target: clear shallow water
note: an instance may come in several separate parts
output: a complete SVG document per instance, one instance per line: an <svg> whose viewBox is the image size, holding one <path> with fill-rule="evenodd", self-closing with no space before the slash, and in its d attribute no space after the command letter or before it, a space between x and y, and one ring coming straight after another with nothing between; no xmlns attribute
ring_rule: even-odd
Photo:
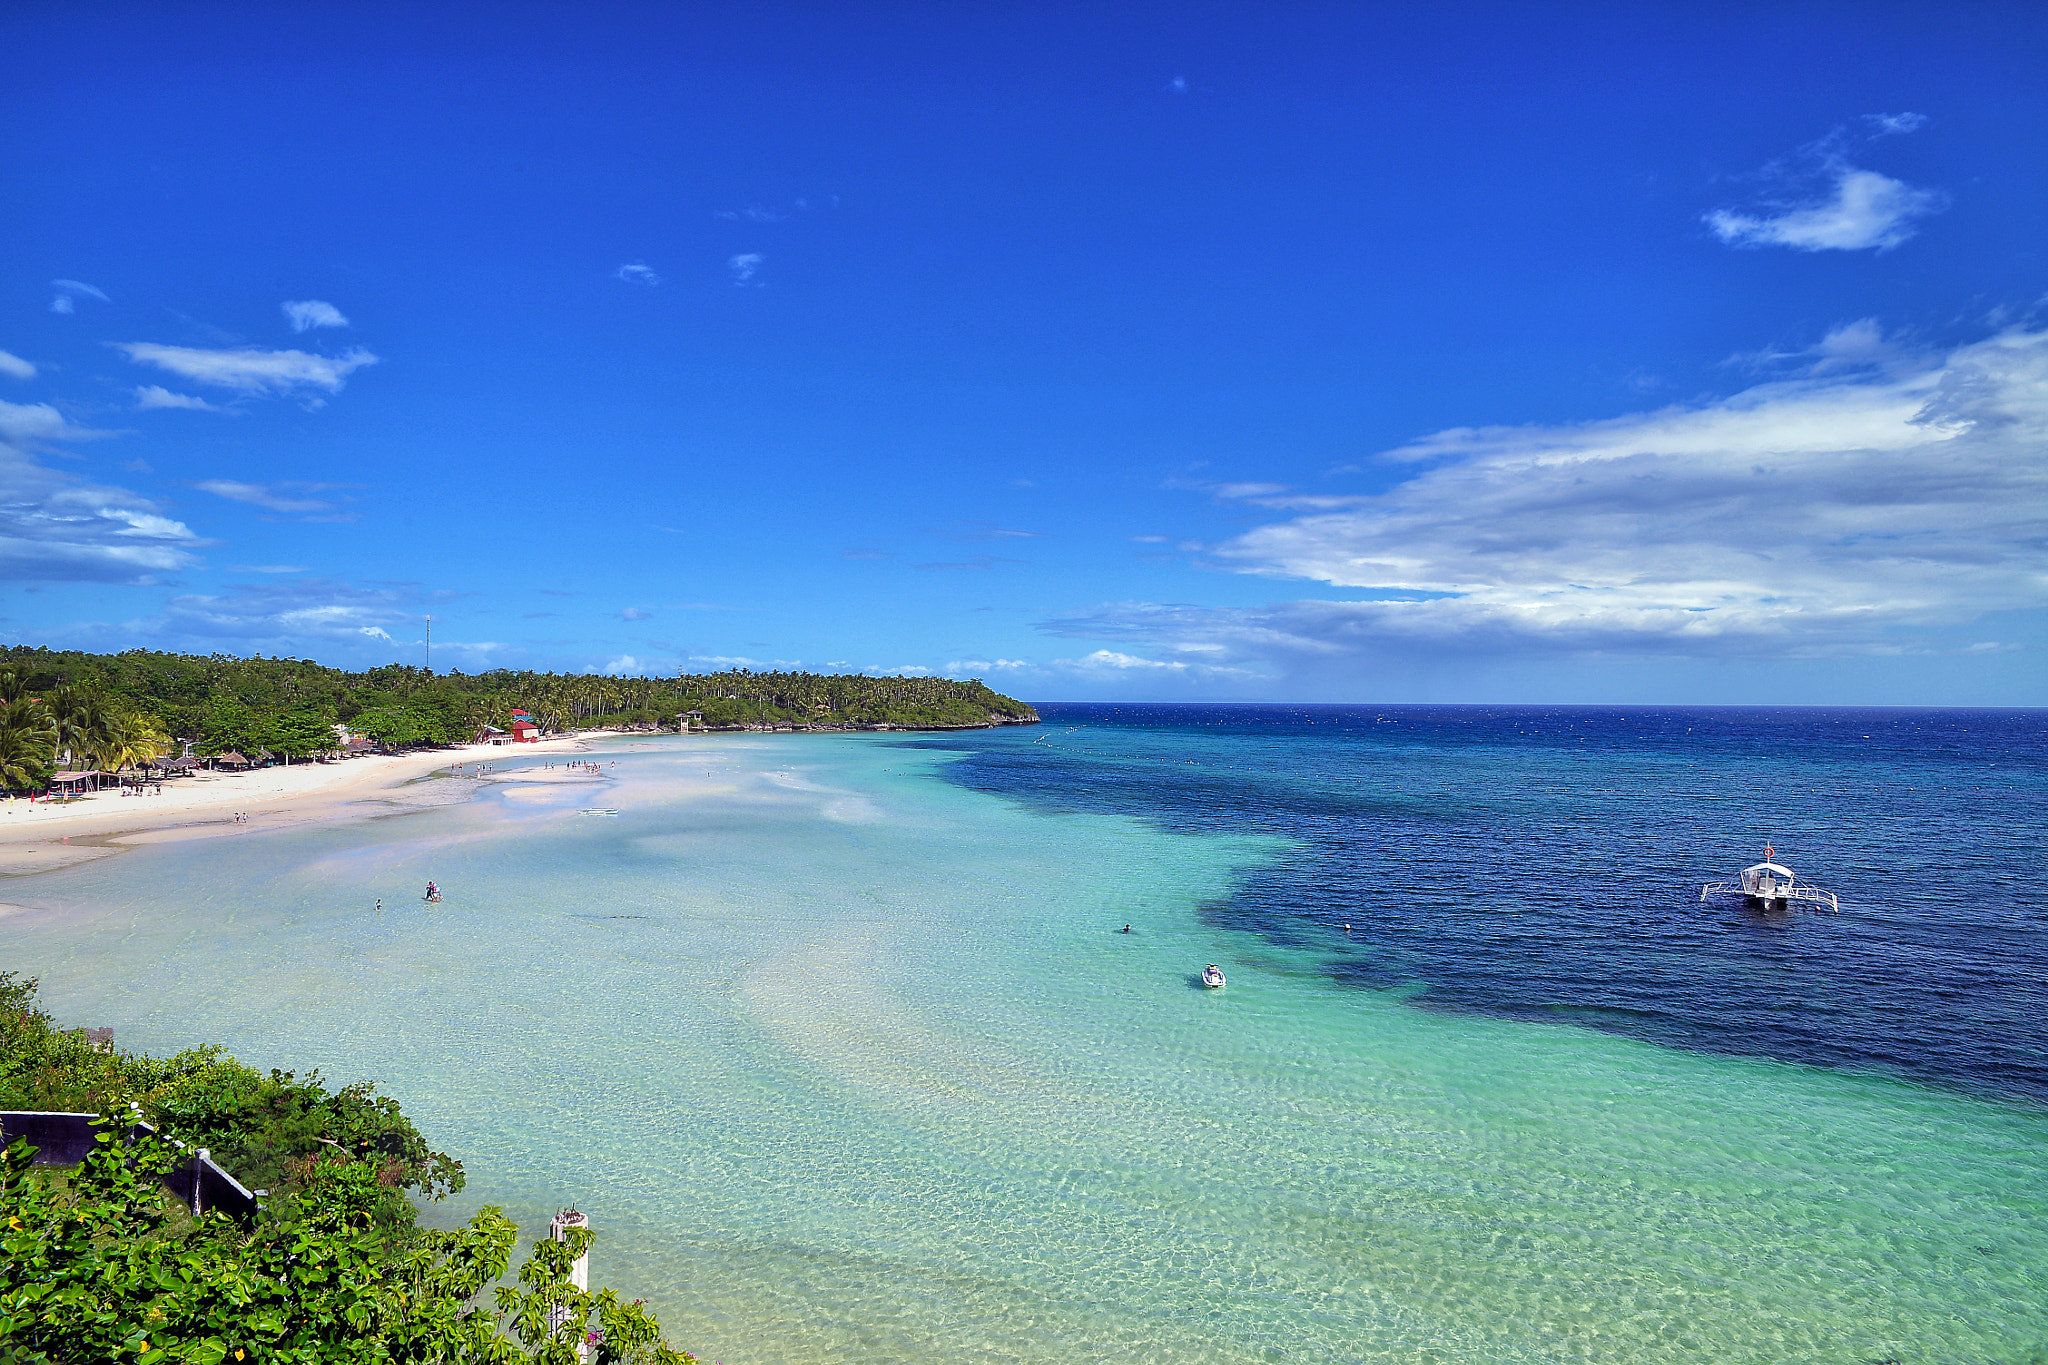
<svg viewBox="0 0 2048 1365"><path fill-rule="evenodd" d="M1697 754L1675 739L1607 738L1618 761L1587 764L1580 746L1461 712L1432 732L1332 714L1049 711L1046 727L960 736L666 740L603 745L620 776L595 788L494 787L477 802L353 827L162 846L12 884L9 898L51 907L0 920L6 966L39 974L57 1011L156 1050L217 1038L251 1061L378 1078L470 1169L470 1189L445 1217L496 1201L531 1228L574 1199L601 1228L596 1278L653 1300L676 1343L718 1360L2028 1361L2048 1349L2048 1117L2022 1064L2041 1040L2039 721L1997 743L2004 797L1942 819L1981 819L1971 857L2005 856L2003 891L1964 899L1901 894L1891 880L1943 805L1846 796L1808 808L1733 771L1752 737ZM1696 906L1697 881L1745 862L1760 831L1846 900L1842 917L1774 922ZM1887 755L1811 754L1844 781L1979 770L1984 754L1896 736ZM1955 956L1922 970L1912 1008L1945 1062L1856 993L1889 942L1896 957ZM2004 973L1959 994L1928 985L1975 962ZM1595 898L1556 883L1586 870L1621 880ZM1526 859L1535 881L1508 896L1491 870ZM1206 960L1231 972L1220 994L1192 984ZM451 892L440 908L408 899L431 876ZM711 770L718 790L686 797L677 777ZM1802 1039L1847 1036L1856 1048L1837 1056Z"/></svg>

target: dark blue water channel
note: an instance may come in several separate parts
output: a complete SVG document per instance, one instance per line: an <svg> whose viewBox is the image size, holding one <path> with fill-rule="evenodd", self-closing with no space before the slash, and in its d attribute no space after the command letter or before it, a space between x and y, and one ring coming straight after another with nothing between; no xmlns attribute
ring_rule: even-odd
<svg viewBox="0 0 2048 1365"><path fill-rule="evenodd" d="M1293 843L1291 857L1249 872L1229 899L1203 908L1215 923L1322 954L1332 981L1361 990L1411 989L1416 1006L1576 1023L1686 1048L1885 1071L2041 1105L2048 1097L2048 712L1897 709L1043 705L1044 726L909 741L957 753L948 780L1049 811L1119 812L1179 833L1275 834ZM1757 860L1767 839L1802 876L1840 894L1841 914L1761 913L1732 900L1701 904L1700 885Z"/></svg>

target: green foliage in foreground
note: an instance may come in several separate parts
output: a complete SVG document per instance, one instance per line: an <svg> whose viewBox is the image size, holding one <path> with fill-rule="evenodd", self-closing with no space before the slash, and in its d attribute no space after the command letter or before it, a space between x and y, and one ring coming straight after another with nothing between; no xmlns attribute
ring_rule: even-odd
<svg viewBox="0 0 2048 1365"><path fill-rule="evenodd" d="M568 1243L536 1242L515 1286L498 1286L487 1303L482 1294L508 1267L518 1231L497 1208L485 1208L462 1229L423 1233L399 1254L388 1253L374 1227L380 1175L376 1163L336 1155L317 1163L303 1187L285 1199L283 1215L247 1231L216 1211L181 1220L157 1180L176 1160L172 1148L155 1138L123 1143L120 1120L108 1115L92 1156L63 1179L32 1165L33 1149L17 1140L0 1159L0 1337L10 1360L32 1365L121 1360L143 1365L237 1365L438 1362L448 1365L577 1365L579 1344L598 1365L680 1365L694 1359L663 1344L656 1321L639 1303L624 1304L609 1290L585 1294L568 1282L571 1261L588 1247L592 1233L575 1229Z"/></svg>
<svg viewBox="0 0 2048 1365"><path fill-rule="evenodd" d="M548 730L648 722L673 726L681 712L700 710L706 724L964 726L1037 721L1036 710L975 680L737 670L705 675L635 678L498 670L477 674L438 674L397 664L353 673L302 660L180 655L138 650L109 655L18 646L0 649L0 670L10 670L23 694L65 694L92 699L110 714L141 716L170 736L195 740L201 753L310 753L331 742L330 723L342 723L393 745L468 742L484 724L505 728L514 709L524 709Z"/></svg>
<svg viewBox="0 0 2048 1365"><path fill-rule="evenodd" d="M207 1045L163 1059L95 1047L81 1030L62 1030L35 1003L37 982L0 971L0 1109L91 1112L132 1104L152 1123L193 1146L209 1148L218 1162L249 1187L288 1193L303 1187L320 1159L337 1150L373 1164L379 1174L379 1193L373 1202L372 1221L386 1239L401 1243L416 1228L417 1212L406 1191L434 1201L463 1187L461 1163L433 1149L392 1100L364 1082L329 1091L317 1071L305 1078L273 1069L266 1075Z"/></svg>
<svg viewBox="0 0 2048 1365"><path fill-rule="evenodd" d="M518 1229L494 1207L454 1231L422 1230L406 1190L434 1199L463 1186L460 1163L431 1149L391 1099L362 1084L335 1091L277 1070L265 1076L208 1046L162 1060L96 1048L81 1030L60 1031L36 1003L37 982L0 971L0 1108L101 1113L94 1155L70 1172L33 1166L33 1148L18 1140L0 1158L0 1360L31 1365L115 1360L143 1365L310 1364L576 1365L580 1343L596 1363L682 1365L694 1358L663 1345L653 1315L607 1290L585 1294L568 1283L570 1263L590 1245L587 1229L535 1244L514 1286L489 1287L507 1271ZM211 1151L242 1183L272 1190L261 1217L249 1228L214 1210L195 1218L165 1192L160 1179L180 1154L159 1137L126 1142L134 1104L170 1136Z"/></svg>

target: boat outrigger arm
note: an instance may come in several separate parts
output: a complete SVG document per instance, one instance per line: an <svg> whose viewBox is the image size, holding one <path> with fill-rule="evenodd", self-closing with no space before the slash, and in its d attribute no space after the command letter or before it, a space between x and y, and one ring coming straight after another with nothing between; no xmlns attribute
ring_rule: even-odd
<svg viewBox="0 0 2048 1365"><path fill-rule="evenodd" d="M1716 882L1703 885L1700 898L1703 902L1717 895L1741 894L1748 902L1788 908L1793 905L1806 905L1839 913L1838 897L1833 893L1809 883L1799 883L1791 869L1775 861L1775 848L1767 843L1764 861L1744 869L1736 882Z"/></svg>

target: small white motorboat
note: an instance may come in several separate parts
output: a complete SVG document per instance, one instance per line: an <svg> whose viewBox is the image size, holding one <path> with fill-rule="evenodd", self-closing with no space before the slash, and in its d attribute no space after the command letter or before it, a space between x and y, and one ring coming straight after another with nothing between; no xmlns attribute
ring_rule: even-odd
<svg viewBox="0 0 2048 1365"><path fill-rule="evenodd" d="M1809 883L1800 883L1792 869L1776 861L1776 849L1767 842L1763 861L1742 870L1736 882L1717 882L1703 885L1701 895L1703 902L1716 895L1740 894L1748 904L1769 908L1785 909L1802 904L1839 914L1838 898L1835 894Z"/></svg>
<svg viewBox="0 0 2048 1365"><path fill-rule="evenodd" d="M1225 975L1217 966L1211 964L1206 966L1201 975L1202 984L1209 988L1220 988L1226 985Z"/></svg>

